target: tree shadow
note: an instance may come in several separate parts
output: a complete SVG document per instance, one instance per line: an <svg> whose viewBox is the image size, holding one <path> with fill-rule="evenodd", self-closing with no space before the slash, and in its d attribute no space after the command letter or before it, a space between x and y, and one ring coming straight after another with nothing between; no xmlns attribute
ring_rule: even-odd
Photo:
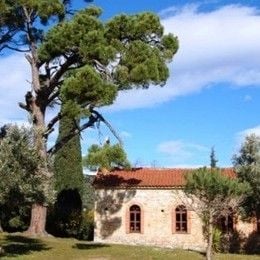
<svg viewBox="0 0 260 260"><path fill-rule="evenodd" d="M49 247L40 240L26 237L18 235L8 235L3 239L2 246L3 250L3 254L1 256L9 257L13 257L30 254L31 253L37 251L47 250L52 249Z"/></svg>
<svg viewBox="0 0 260 260"><path fill-rule="evenodd" d="M245 242L246 238L243 232L235 230L231 232L225 233L222 235L221 244L221 252L228 253L235 253L239 254L239 253L243 252L243 246Z"/></svg>
<svg viewBox="0 0 260 260"><path fill-rule="evenodd" d="M75 248L81 250L97 249L98 249L106 247L110 247L110 245L98 243L77 243L71 248Z"/></svg>
<svg viewBox="0 0 260 260"><path fill-rule="evenodd" d="M110 174L103 174L99 176L95 179L93 184L96 189L95 197L96 203L96 212L99 216L99 222L100 226L98 227L100 232L99 234L103 239L107 238L112 235L115 231L121 227L122 223L122 217L115 214L120 211L122 207L126 202L131 200L136 194L136 190L131 188L141 182L141 180L134 178L125 178L112 173ZM123 189L117 189L121 187Z"/></svg>
<svg viewBox="0 0 260 260"><path fill-rule="evenodd" d="M53 207L49 209L47 220L47 232L57 237L76 237L78 233L82 219L81 210L82 212L82 201L78 189L64 189L57 194L57 199Z"/></svg>

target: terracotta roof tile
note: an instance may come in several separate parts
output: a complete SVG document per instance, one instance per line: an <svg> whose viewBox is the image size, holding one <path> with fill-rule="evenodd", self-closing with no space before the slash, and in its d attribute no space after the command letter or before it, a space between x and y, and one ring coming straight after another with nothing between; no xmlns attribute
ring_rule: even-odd
<svg viewBox="0 0 260 260"><path fill-rule="evenodd" d="M98 173L95 178L93 184L96 188L107 187L112 187L116 188L127 187L159 187L163 188L172 187L179 187L185 185L185 175L187 172L191 172L195 169L191 169L175 168L170 169L162 168L164 169L152 168L138 168L130 170L114 170L107 174ZM221 170L225 175L231 178L235 178L235 173L232 168L225 168Z"/></svg>

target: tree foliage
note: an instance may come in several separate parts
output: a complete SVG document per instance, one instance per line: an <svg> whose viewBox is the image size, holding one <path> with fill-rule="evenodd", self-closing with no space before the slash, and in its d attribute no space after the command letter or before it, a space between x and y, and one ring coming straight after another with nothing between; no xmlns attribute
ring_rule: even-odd
<svg viewBox="0 0 260 260"><path fill-rule="evenodd" d="M214 147L211 148L210 159L210 167L212 168L216 168L217 166L217 164L218 160L216 158L215 151Z"/></svg>
<svg viewBox="0 0 260 260"><path fill-rule="evenodd" d="M80 139L80 135L78 134L71 139L65 144L63 146L55 155L54 160L54 169L55 189L57 193L61 192L62 190L71 189L77 189L79 193L82 193L84 182L82 162L81 148ZM69 133L75 127L76 121L68 117L63 117L60 121L59 129L59 133L58 137L57 142Z"/></svg>
<svg viewBox="0 0 260 260"><path fill-rule="evenodd" d="M84 187L84 181L81 150L80 139L80 135L78 134L73 137L58 150L54 158L54 172L55 188L57 195L55 203L48 221L47 228L53 235L60 236L76 236L79 230L81 218L80 217L82 209L82 197L85 190ZM75 120L67 116L61 118L59 126L59 133L57 142L69 134L74 128L77 123Z"/></svg>
<svg viewBox="0 0 260 260"><path fill-rule="evenodd" d="M38 176L37 173L38 168L41 163L38 153L34 145L34 139L32 131L30 129L23 127L19 128L18 126L10 126L7 131L6 136L0 140L0 180L1 178L0 187L0 202L3 203L8 196L12 194L12 192L17 193L24 194L28 201L33 201L36 197L40 200L42 196L43 190L41 183L41 176Z"/></svg>
<svg viewBox="0 0 260 260"><path fill-rule="evenodd" d="M229 177L224 175L222 171L217 169L213 169L201 168L201 169L191 172L186 175L186 181L185 192L188 197L192 199L192 203L191 206L196 212L202 220L203 224L204 224L205 236L207 240L207 253L206 255L208 260L211 259L212 252L213 234L213 227L216 223L218 217L226 212L229 212L230 208L236 208L240 202L241 198L248 190L248 185L245 183L241 183L236 179L232 179Z"/></svg>
<svg viewBox="0 0 260 260"><path fill-rule="evenodd" d="M28 217L28 207L32 202L36 200L40 201L44 200L42 176L37 175L39 165L42 163L38 154L38 151L35 149L32 130L24 127L19 128L18 126L9 126L6 130L5 136L0 139L0 212L1 218L5 227L13 228L24 227L23 219Z"/></svg>
<svg viewBox="0 0 260 260"><path fill-rule="evenodd" d="M115 167L130 168L130 164L128 160L127 161L127 156L125 152L120 144L110 145L109 143L105 143L103 146L93 145L88 149L88 153L84 159L83 160L83 164L84 166L92 169L103 168L107 170L111 170Z"/></svg>
<svg viewBox="0 0 260 260"><path fill-rule="evenodd" d="M244 213L249 217L256 216L258 220L258 231L260 231L260 137L253 134L246 137L244 142L238 154L234 156L233 161L236 172L239 179L248 183L250 187L250 192L248 192L243 204Z"/></svg>
<svg viewBox="0 0 260 260"><path fill-rule="evenodd" d="M232 201L249 189L245 183L240 183L238 179L231 178L227 176L220 170L216 170L212 171L206 168L202 168L187 174L187 182L185 188L185 192L194 196L199 199L202 204L204 204L205 210L211 210L215 215L227 207L228 208L232 205Z"/></svg>

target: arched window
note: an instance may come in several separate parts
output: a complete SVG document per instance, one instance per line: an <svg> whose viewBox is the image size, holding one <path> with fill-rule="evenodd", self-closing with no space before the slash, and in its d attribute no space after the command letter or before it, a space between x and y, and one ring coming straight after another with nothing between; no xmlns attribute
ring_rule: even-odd
<svg viewBox="0 0 260 260"><path fill-rule="evenodd" d="M175 212L175 230L178 234L178 232L183 233L187 233L188 231L187 214L187 210L185 206L181 205L180 205L176 207Z"/></svg>
<svg viewBox="0 0 260 260"><path fill-rule="evenodd" d="M232 209L230 208L227 212L219 217L217 222L218 224L219 229L224 233L234 232L234 214Z"/></svg>
<svg viewBox="0 0 260 260"><path fill-rule="evenodd" d="M141 224L142 226L141 219L141 210L139 206L137 205L132 205L130 208L129 215L130 213L129 229L130 233L141 233Z"/></svg>

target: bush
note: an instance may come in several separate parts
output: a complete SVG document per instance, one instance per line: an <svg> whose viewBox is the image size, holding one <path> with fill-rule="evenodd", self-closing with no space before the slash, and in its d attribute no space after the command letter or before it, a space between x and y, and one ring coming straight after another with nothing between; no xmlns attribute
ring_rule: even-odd
<svg viewBox="0 0 260 260"><path fill-rule="evenodd" d="M245 237L243 233L235 230L232 232L225 233L222 235L221 244L221 252L226 253L240 253L243 251L242 249L245 239Z"/></svg>
<svg viewBox="0 0 260 260"><path fill-rule="evenodd" d="M30 220L31 205L25 201L23 196L21 194L20 198L15 198L13 197L8 200L5 204L0 205L0 221L2 225L3 230L7 232L21 232L27 229L29 224Z"/></svg>
<svg viewBox="0 0 260 260"><path fill-rule="evenodd" d="M213 248L214 252L220 252L221 250L222 233L218 228L214 228L213 231Z"/></svg>
<svg viewBox="0 0 260 260"><path fill-rule="evenodd" d="M94 237L94 211L92 210L88 210L90 211L83 211L82 216L82 220L79 232L77 237L78 239L92 241Z"/></svg>
<svg viewBox="0 0 260 260"><path fill-rule="evenodd" d="M69 190L64 190L58 194L56 203L51 207L49 209L47 223L47 232L48 232L55 236L62 237L77 237L81 226L82 218L81 214L82 210L82 204L80 196L78 190L67 189Z"/></svg>

